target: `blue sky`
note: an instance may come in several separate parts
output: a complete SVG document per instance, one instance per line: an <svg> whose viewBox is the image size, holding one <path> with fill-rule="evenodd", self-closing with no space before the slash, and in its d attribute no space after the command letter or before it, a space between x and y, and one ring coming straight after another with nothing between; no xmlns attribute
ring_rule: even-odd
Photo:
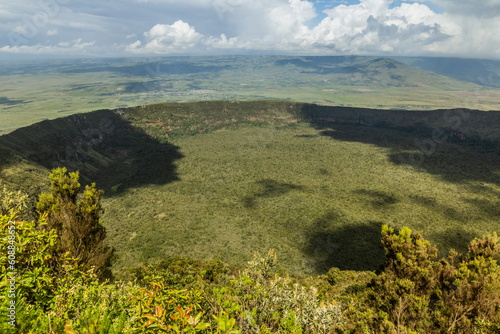
<svg viewBox="0 0 500 334"><path fill-rule="evenodd" d="M0 2L0 59L16 59L24 57L54 58L67 57L105 57L231 54L364 55L449 56L500 59L500 0L422 0L416 1L394 0L199 0L18 0Z"/></svg>

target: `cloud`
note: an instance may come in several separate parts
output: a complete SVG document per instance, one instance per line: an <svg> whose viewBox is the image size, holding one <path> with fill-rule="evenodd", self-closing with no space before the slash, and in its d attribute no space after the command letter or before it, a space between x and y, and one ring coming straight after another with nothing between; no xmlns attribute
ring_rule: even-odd
<svg viewBox="0 0 500 334"><path fill-rule="evenodd" d="M16 15L6 8L4 5L0 4L0 19L3 20L11 20L16 19Z"/></svg>
<svg viewBox="0 0 500 334"><path fill-rule="evenodd" d="M204 46L205 46L209 49L227 49L248 48L248 44L247 47L240 43L239 42L237 37L229 38L229 40L225 34L221 34L220 38L216 38L211 36L203 42Z"/></svg>
<svg viewBox="0 0 500 334"><path fill-rule="evenodd" d="M185 52L211 52L218 50L256 50L277 52L294 52L314 54L382 54L419 55L438 54L445 51L440 45L451 38L457 32L457 27L422 3L404 3L390 9L391 0L361 0L359 4L338 6L324 11L327 17L314 27L309 27L308 23L318 15L312 1L300 0L217 0L215 6L228 31L235 32L231 37L225 33L215 36L202 34L189 23L179 20L172 24L157 24L144 34L145 40L138 40L126 46L126 50L133 53L152 54L179 54Z"/></svg>
<svg viewBox="0 0 500 334"><path fill-rule="evenodd" d="M442 24L454 37L437 46L440 53L452 56L461 56L487 58L500 58L500 50L497 45L500 45L500 36L498 33L500 30L500 21L495 17L491 17L473 18L469 16L445 14L444 18L446 22Z"/></svg>
<svg viewBox="0 0 500 334"><path fill-rule="evenodd" d="M294 0L290 0L287 4L283 3L270 10L264 18L267 22L269 29L264 39L270 46L277 45L281 48L295 47L303 41L310 32L307 26L307 22L317 16L313 3L308 1Z"/></svg>
<svg viewBox="0 0 500 334"><path fill-rule="evenodd" d="M330 49L340 53L356 53L360 54L385 53L407 54L424 53L428 50L429 46L451 37L443 32L439 23L438 15L431 10L426 5L416 3L410 4L404 3L397 7L390 9L388 0L361 0L360 4L352 5L341 5L325 11L328 16L322 22L312 29L311 43L318 48Z"/></svg>
<svg viewBox="0 0 500 334"><path fill-rule="evenodd" d="M137 53L172 54L192 50L196 47L198 51L211 51L219 49L268 50L276 50L295 49L298 42L309 33L306 23L317 15L312 2L301 0L217 0L211 5L218 16L221 24L232 36L227 33L223 33L217 36L205 35L197 32L195 28L182 20L170 25L158 24L145 34L146 42L137 41L127 46L126 51Z"/></svg>
<svg viewBox="0 0 500 334"><path fill-rule="evenodd" d="M475 0L433 0L433 2L445 9L448 14L456 15L455 14L468 16L472 16L482 18L489 18L498 17L500 14L500 0L483 0L479 1Z"/></svg>
<svg viewBox="0 0 500 334"><path fill-rule="evenodd" d="M31 46L24 45L18 46L5 46L0 48L0 52L15 54L24 54L47 55L67 55L80 56L83 54L88 54L89 49L95 45L95 41L91 42L82 42L82 38L68 42L61 42L56 45L43 45L39 44Z"/></svg>
<svg viewBox="0 0 500 334"><path fill-rule="evenodd" d="M87 52L99 50L95 55L127 55L149 54L154 55L221 53L228 52L235 53L318 54L356 54L426 56L468 56L488 58L500 58L500 19L500 0L486 0L479 2L472 0L339 0L335 1L303 0L120 0L120 5L110 1L86 0L41 0L34 3L30 0L16 0L8 5L0 4L0 52L48 52L53 49L55 57L61 46L57 43L66 43L80 38L85 41L95 41L95 45L86 48ZM42 20L40 13L45 13L49 20ZM53 45L46 45L48 35ZM44 9L43 3L53 5Z"/></svg>
<svg viewBox="0 0 500 334"><path fill-rule="evenodd" d="M165 24L158 24L153 27L147 32L143 33L146 39L146 43L143 47L141 41L137 41L127 46L126 50L130 52L137 53L165 54L176 53L181 53L194 48L202 39L202 35L197 32L194 28L187 23L181 20L178 20L171 25Z"/></svg>

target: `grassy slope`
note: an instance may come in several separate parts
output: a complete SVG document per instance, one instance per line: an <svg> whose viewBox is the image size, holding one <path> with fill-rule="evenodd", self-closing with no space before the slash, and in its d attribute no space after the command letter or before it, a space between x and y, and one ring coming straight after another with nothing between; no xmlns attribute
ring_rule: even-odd
<svg viewBox="0 0 500 334"><path fill-rule="evenodd" d="M127 110L123 119L109 110L41 123L0 138L1 177L12 183L42 187L51 166L62 165L81 170L84 182L97 181L98 187L106 188L105 221L112 244L116 246L121 257L117 268L170 256L214 257L240 264L249 259L254 250L278 249L281 264L291 270L301 272L324 272L334 265L344 269L375 269L383 258L380 241L380 225L386 223L398 227L405 225L420 231L444 251L452 247L462 249L471 238L489 231L499 231L500 159L498 155L478 153L454 144L440 144L434 153L417 164L408 161L408 154L417 150L416 135L398 130L344 124L296 123L297 104L272 101L238 102L217 101L185 104L163 104ZM9 153L6 147L14 149L17 154Z"/></svg>

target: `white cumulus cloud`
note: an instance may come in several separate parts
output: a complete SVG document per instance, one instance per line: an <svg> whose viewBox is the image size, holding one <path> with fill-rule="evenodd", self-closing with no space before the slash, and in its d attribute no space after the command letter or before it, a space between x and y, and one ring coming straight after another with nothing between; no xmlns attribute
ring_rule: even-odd
<svg viewBox="0 0 500 334"><path fill-rule="evenodd" d="M312 29L310 40L313 45L341 53L356 53L360 54L383 53L412 54L424 54L435 43L439 43L450 37L441 29L439 16L425 5L416 3L410 4L404 3L397 7L389 8L389 0L361 0L360 4L352 5L341 5L324 12L329 16Z"/></svg>
<svg viewBox="0 0 500 334"><path fill-rule="evenodd" d="M341 5L325 11L328 17L311 29L307 24L318 15L313 2L304 0L218 0L213 4L228 31L217 36L203 35L188 23L180 20L172 24L158 24L144 34L145 41L139 40L127 46L128 51L136 53L165 54L180 53L196 49L200 52L221 49L261 50L279 52L303 52L322 54L356 53L361 54L382 54L386 53L407 55L414 54L423 54L440 51L436 45L450 38L441 25L445 20L424 4L416 3L403 3L399 6L390 9L391 0L363 0L357 5ZM454 27L449 26L447 31L453 31Z"/></svg>
<svg viewBox="0 0 500 334"><path fill-rule="evenodd" d="M221 34L220 38L216 38L211 36L203 41L204 46L205 46L209 49L228 49L245 48L245 46L240 43L239 42L237 37L227 38L226 34Z"/></svg>
<svg viewBox="0 0 500 334"><path fill-rule="evenodd" d="M178 20L171 25L165 24L158 24L153 27L147 32L144 33L146 41L145 45L139 40L127 46L127 51L138 53L165 54L174 53L180 53L194 48L202 39L202 35L196 31L194 27L181 20Z"/></svg>

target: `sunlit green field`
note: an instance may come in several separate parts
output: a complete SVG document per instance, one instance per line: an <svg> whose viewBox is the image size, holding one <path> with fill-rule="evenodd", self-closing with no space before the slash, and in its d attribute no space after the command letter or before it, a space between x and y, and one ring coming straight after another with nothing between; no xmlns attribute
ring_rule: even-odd
<svg viewBox="0 0 500 334"><path fill-rule="evenodd" d="M111 243L117 248L120 259L117 267L174 256L187 256L197 258L219 258L231 263L244 264L255 250L263 252L271 248L277 249L281 265L295 272L325 272L334 265L343 269L374 270L385 259L380 240L381 224L388 224L398 228L404 226L419 230L445 254L451 248L463 250L471 239L489 231L500 231L500 158L493 154L480 154L449 144L443 144L419 166L405 163L407 153L415 149L412 135L402 132L344 125L337 125L322 129L303 123L278 126L246 127L172 140L184 157L175 161L178 180L164 184L145 184L116 193L108 193L105 201L106 213L104 217Z"/></svg>

